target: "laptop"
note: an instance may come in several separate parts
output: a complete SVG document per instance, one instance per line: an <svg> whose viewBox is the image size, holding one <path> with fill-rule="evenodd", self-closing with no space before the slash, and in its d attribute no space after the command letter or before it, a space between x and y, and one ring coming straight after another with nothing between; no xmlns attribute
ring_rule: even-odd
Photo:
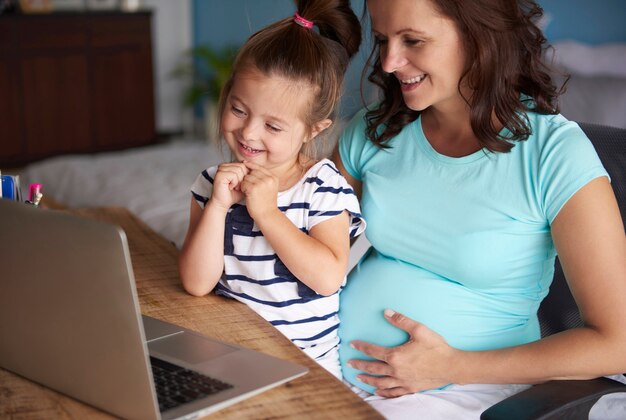
<svg viewBox="0 0 626 420"><path fill-rule="evenodd" d="M0 198L0 367L120 417L132 419L157 419L192 418L203 416L305 374L305 367L231 344L224 343L172 324L141 315L125 232L117 226Z"/></svg>

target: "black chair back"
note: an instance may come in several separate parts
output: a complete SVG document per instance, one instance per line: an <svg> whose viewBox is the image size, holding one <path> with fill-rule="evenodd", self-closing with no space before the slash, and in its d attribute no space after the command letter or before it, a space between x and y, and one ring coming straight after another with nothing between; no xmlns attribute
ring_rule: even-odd
<svg viewBox="0 0 626 420"><path fill-rule="evenodd" d="M615 193L624 223L626 226L626 129L605 126L585 123L578 123L592 142L603 164L611 178L611 184ZM582 325L578 309L569 290L561 267L557 257L554 279L548 295L541 304L538 314L540 323L542 336L546 336L564 330Z"/></svg>

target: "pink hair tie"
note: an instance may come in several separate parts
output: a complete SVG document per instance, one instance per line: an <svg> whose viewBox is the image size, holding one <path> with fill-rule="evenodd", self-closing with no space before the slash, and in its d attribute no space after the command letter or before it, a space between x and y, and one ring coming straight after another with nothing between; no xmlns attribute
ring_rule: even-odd
<svg viewBox="0 0 626 420"><path fill-rule="evenodd" d="M310 29L313 27L313 22L306 19L300 16L298 12L296 12L294 16L294 21L299 25L305 28Z"/></svg>

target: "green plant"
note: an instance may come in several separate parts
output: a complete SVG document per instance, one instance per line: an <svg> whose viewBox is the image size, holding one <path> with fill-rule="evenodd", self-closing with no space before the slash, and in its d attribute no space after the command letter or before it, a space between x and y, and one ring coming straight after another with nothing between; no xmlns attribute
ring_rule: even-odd
<svg viewBox="0 0 626 420"><path fill-rule="evenodd" d="M233 62L237 52L238 47L230 45L215 49L207 45L200 45L190 50L185 58L185 62L178 66L173 72L173 76L185 78L189 80L189 85L184 94L183 101L186 106L195 106L202 103L206 98L215 103L218 101L221 90L231 74Z"/></svg>

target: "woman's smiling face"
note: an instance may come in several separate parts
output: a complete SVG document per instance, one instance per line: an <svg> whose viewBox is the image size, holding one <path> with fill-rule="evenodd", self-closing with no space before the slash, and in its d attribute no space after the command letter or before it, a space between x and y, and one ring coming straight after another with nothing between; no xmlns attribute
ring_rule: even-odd
<svg viewBox="0 0 626 420"><path fill-rule="evenodd" d="M440 14L431 0L367 0L367 7L372 20L372 30L379 45L382 70L393 75L399 80L405 104L411 109L421 111L431 106L445 108L450 104L456 109L460 101L464 101L458 90L459 81L464 70L465 60L462 41L456 26L452 20Z"/></svg>

